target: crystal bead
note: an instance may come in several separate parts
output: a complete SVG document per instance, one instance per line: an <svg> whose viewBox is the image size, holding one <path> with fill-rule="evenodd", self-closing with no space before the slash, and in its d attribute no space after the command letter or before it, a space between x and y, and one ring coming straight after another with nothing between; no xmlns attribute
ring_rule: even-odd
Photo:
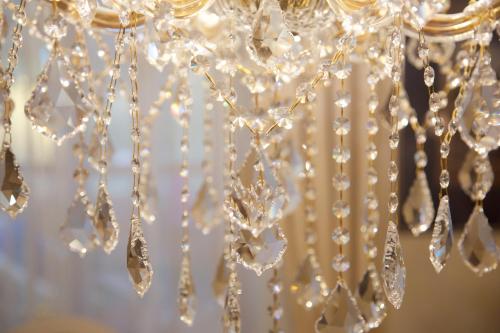
<svg viewBox="0 0 500 333"><path fill-rule="evenodd" d="M369 160L373 161L377 158L378 152L377 148L375 144L376 143L370 142L367 147L366 149L367 157Z"/></svg>
<svg viewBox="0 0 500 333"><path fill-rule="evenodd" d="M349 177L345 174L336 174L332 179L333 187L338 191L343 191L347 190L350 186L350 182Z"/></svg>
<svg viewBox="0 0 500 333"><path fill-rule="evenodd" d="M378 251L377 247L373 242L369 242L363 245L363 251L367 257L372 259L376 258Z"/></svg>
<svg viewBox="0 0 500 333"><path fill-rule="evenodd" d="M345 135L349 133L351 128L350 120L348 118L344 117L337 117L334 122L333 128L334 130L337 135Z"/></svg>
<svg viewBox="0 0 500 333"><path fill-rule="evenodd" d="M350 264L346 257L344 255L338 254L334 256L334 257L332 260L332 267L335 271L340 272L345 272L350 269Z"/></svg>
<svg viewBox="0 0 500 333"><path fill-rule="evenodd" d="M199 54L192 56L190 63L190 68L193 72L198 74L202 74L208 71L210 66L210 60L208 56L200 54Z"/></svg>
<svg viewBox="0 0 500 333"><path fill-rule="evenodd" d="M368 192L365 197L365 200L364 200L368 209L373 210L377 209L378 207L378 201L376 196L374 192Z"/></svg>
<svg viewBox="0 0 500 333"><path fill-rule="evenodd" d="M351 96L349 92L345 91L340 91L336 93L335 104L338 107L342 108L346 108L351 102Z"/></svg>
<svg viewBox="0 0 500 333"><path fill-rule="evenodd" d="M406 270L403 257L402 247L401 247L399 235L396 224L389 220L384 249L384 252L382 274L384 288L388 301L397 309L399 309L402 303L405 291Z"/></svg>
<svg viewBox="0 0 500 333"><path fill-rule="evenodd" d="M375 94L371 94L368 100L368 108L370 112L374 112L377 108L379 103L378 98L379 97Z"/></svg>
<svg viewBox="0 0 500 333"><path fill-rule="evenodd" d="M418 47L418 55L420 59L424 60L428 58L429 54L429 49L428 45L424 43L420 43Z"/></svg>
<svg viewBox="0 0 500 333"><path fill-rule="evenodd" d="M349 216L350 212L350 208L349 203L343 200L337 200L334 204L332 208L333 215L340 219L341 218L345 218Z"/></svg>
<svg viewBox="0 0 500 333"><path fill-rule="evenodd" d="M332 67L332 71L335 76L340 80L344 80L348 78L351 74L352 70L352 64L344 62L336 62Z"/></svg>
<svg viewBox="0 0 500 333"><path fill-rule="evenodd" d="M397 133L391 133L389 137L389 143L390 149L394 150L397 149L397 148L399 144L399 134Z"/></svg>
<svg viewBox="0 0 500 333"><path fill-rule="evenodd" d="M366 128L368 132L369 135L375 135L378 131L378 126L376 118L372 117L369 117L366 124Z"/></svg>
<svg viewBox="0 0 500 333"><path fill-rule="evenodd" d="M449 197L446 195L441 198L436 216L430 246L429 244L430 260L437 273L441 272L445 265L451 254L453 239L453 233L451 215L449 204Z"/></svg>
<svg viewBox="0 0 500 333"><path fill-rule="evenodd" d="M391 161L389 166L388 173L389 181L391 182L395 182L397 179L399 172L396 162L392 161Z"/></svg>
<svg viewBox="0 0 500 333"><path fill-rule="evenodd" d="M349 232L346 228L336 227L332 233L332 240L338 245L346 245L350 240L350 236Z"/></svg>
<svg viewBox="0 0 500 333"><path fill-rule="evenodd" d="M424 80L425 84L427 87L431 87L434 83L435 75L434 69L430 66L427 66L424 71Z"/></svg>
<svg viewBox="0 0 500 333"><path fill-rule="evenodd" d="M278 108L271 109L270 108L269 113L271 116L276 122L279 127L290 130L293 126L293 119L291 111L290 113L288 107L280 107Z"/></svg>
<svg viewBox="0 0 500 333"><path fill-rule="evenodd" d="M433 91L430 95L429 100L429 107L432 112L437 112L440 108L440 101L441 99L438 93L434 92Z"/></svg>
<svg viewBox="0 0 500 333"><path fill-rule="evenodd" d="M67 24L65 20L62 16L58 15L54 16L55 15L51 15L45 20L43 28L45 33L49 38L58 40L62 38L67 35Z"/></svg>
<svg viewBox="0 0 500 333"><path fill-rule="evenodd" d="M376 169L372 167L370 167L367 172L368 184L371 185L375 185L378 181L378 174Z"/></svg>
<svg viewBox="0 0 500 333"><path fill-rule="evenodd" d="M296 96L300 101L302 103L308 103L313 102L316 98L316 94L313 87L308 83L301 83L303 84L299 85L296 91Z"/></svg>
<svg viewBox="0 0 500 333"><path fill-rule="evenodd" d="M428 162L426 153L422 150L419 150L415 153L414 158L415 162L417 167L418 168L422 169L426 167L427 163Z"/></svg>
<svg viewBox="0 0 500 333"><path fill-rule="evenodd" d="M440 184L441 188L447 188L449 185L450 180L450 176L448 170L444 169L441 172L439 179Z"/></svg>
<svg viewBox="0 0 500 333"><path fill-rule="evenodd" d="M396 95L392 95L390 98L389 103L389 111L391 116L393 117L397 116L400 109L400 100Z"/></svg>
<svg viewBox="0 0 500 333"><path fill-rule="evenodd" d="M440 146L440 150L441 158L447 158L450 152L450 144L445 141L443 141Z"/></svg>
<svg viewBox="0 0 500 333"><path fill-rule="evenodd" d="M399 201L396 193L392 192L391 192L389 196L388 207L391 214L396 212L399 204Z"/></svg>
<svg viewBox="0 0 500 333"><path fill-rule="evenodd" d="M334 148L332 153L332 157L336 162L337 163L347 163L350 159L351 156L350 151L347 147L337 147L335 148Z"/></svg>

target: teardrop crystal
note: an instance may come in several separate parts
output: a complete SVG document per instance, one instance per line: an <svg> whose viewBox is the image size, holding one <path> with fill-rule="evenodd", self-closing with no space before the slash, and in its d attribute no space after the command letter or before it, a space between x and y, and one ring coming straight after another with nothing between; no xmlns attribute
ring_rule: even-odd
<svg viewBox="0 0 500 333"><path fill-rule="evenodd" d="M403 218L415 237L426 231L432 223L435 211L429 186L425 172L423 170L417 169L415 181L414 182L410 189L408 197L402 208Z"/></svg>
<svg viewBox="0 0 500 333"><path fill-rule="evenodd" d="M151 284L153 274L153 270L149 259L149 255L146 241L144 237L140 220L137 216L133 216L131 220L131 224L127 248L127 267L130 280L139 296L143 297L149 288Z"/></svg>
<svg viewBox="0 0 500 333"><path fill-rule="evenodd" d="M451 214L449 203L449 197L446 195L441 198L434 225L431 242L429 246L430 254L430 260L438 274L442 270L450 256L453 242L453 234Z"/></svg>
<svg viewBox="0 0 500 333"><path fill-rule="evenodd" d="M396 309L399 309L402 303L405 291L406 270L403 257L403 253L397 228L397 226L394 222L389 221L385 240L383 264L382 275L384 288L387 298Z"/></svg>
<svg viewBox="0 0 500 333"><path fill-rule="evenodd" d="M210 184L205 181L202 185L199 191L195 202L192 209L192 215L196 225L204 234L210 233L210 231L222 221L222 213L221 206L222 205L218 204L215 192L211 188Z"/></svg>
<svg viewBox="0 0 500 333"><path fill-rule="evenodd" d="M91 108L80 87L78 82L74 79L73 70L70 64L66 61L57 47L54 47L49 59L37 80L37 84L25 106L25 113L28 118L36 130L54 140L58 145L62 144L65 140L84 130Z"/></svg>
<svg viewBox="0 0 500 333"><path fill-rule="evenodd" d="M94 216L94 225L99 242L107 254L111 253L117 245L118 241L119 228L108 192L105 184L101 184L98 191L95 211Z"/></svg>
<svg viewBox="0 0 500 333"><path fill-rule="evenodd" d="M194 284L192 276L191 268L191 264L189 255L185 254L182 259L179 279L178 290L178 306L180 318L187 326L192 326L194 320L196 309L196 297Z"/></svg>
<svg viewBox="0 0 500 333"><path fill-rule="evenodd" d="M367 331L380 326L387 313L382 285L380 281L379 276L373 263L370 263L367 268L358 286L357 293L358 305L361 311L361 313L366 323L366 329Z"/></svg>
<svg viewBox="0 0 500 333"><path fill-rule="evenodd" d="M473 211L466 224L458 244L459 251L466 265L475 273L480 276L493 270L496 269L498 261L498 250L495 241L493 230L489 224L486 216L481 206L476 206Z"/></svg>
<svg viewBox="0 0 500 333"><path fill-rule="evenodd" d="M320 271L320 267L314 255L309 254L301 264L294 280L290 286L290 290L296 297L298 304L308 310L313 308L324 302L328 296L329 290L327 285Z"/></svg>
<svg viewBox="0 0 500 333"><path fill-rule="evenodd" d="M93 214L91 206L85 193L78 193L75 197L71 205L68 210L67 217L64 223L61 225L59 230L61 238L67 246L69 250L78 254L83 257L98 244L93 223Z"/></svg>
<svg viewBox="0 0 500 333"><path fill-rule="evenodd" d="M287 248L287 240L279 225L274 225L273 227L266 229L257 236L254 236L250 231L241 229L239 235L235 242L235 254L237 262L241 264L245 267L254 271L259 276L267 270L276 266L281 260Z"/></svg>
<svg viewBox="0 0 500 333"><path fill-rule="evenodd" d="M226 295L226 291L229 281L229 271L227 267L224 254L222 254L218 264L214 278L212 284L212 290L215 297L218 303L222 307L224 307Z"/></svg>
<svg viewBox="0 0 500 333"><path fill-rule="evenodd" d="M316 333L338 333L342 332L357 333L363 333L366 324L362 316L355 299L346 285L344 281L338 281L336 287L331 292L327 300L320 317L318 319L315 324L315 329Z"/></svg>
<svg viewBox="0 0 500 333"><path fill-rule="evenodd" d="M10 148L4 148L1 153L0 160L0 178L2 181L0 195L0 207L5 212L13 219L27 207L29 196L29 190L20 171L19 165L17 164L16 159Z"/></svg>

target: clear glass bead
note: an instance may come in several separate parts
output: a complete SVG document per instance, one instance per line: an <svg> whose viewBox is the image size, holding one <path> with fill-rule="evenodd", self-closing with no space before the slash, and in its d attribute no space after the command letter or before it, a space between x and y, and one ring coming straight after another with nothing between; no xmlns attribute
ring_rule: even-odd
<svg viewBox="0 0 500 333"><path fill-rule="evenodd" d="M430 94L429 101L429 107L432 112L437 112L440 108L440 101L441 99L438 93L434 92Z"/></svg>
<svg viewBox="0 0 500 333"><path fill-rule="evenodd" d="M428 161L426 153L422 150L419 150L415 153L414 158L417 168L425 168L427 164Z"/></svg>
<svg viewBox="0 0 500 333"><path fill-rule="evenodd" d="M424 69L424 82L427 87L431 87L434 83L435 77L435 72L433 68L429 65Z"/></svg>
<svg viewBox="0 0 500 333"><path fill-rule="evenodd" d="M396 212L398 208L399 202L398 198L396 193L392 192L391 191L389 198L388 205L389 211L391 214Z"/></svg>
<svg viewBox="0 0 500 333"><path fill-rule="evenodd" d="M349 133L351 128L350 120L348 118L344 117L337 117L334 122L333 127L334 130L337 135L345 135Z"/></svg>
<svg viewBox="0 0 500 333"><path fill-rule="evenodd" d="M378 181L378 174L375 168L371 167L370 167L367 172L368 184L371 185L375 185Z"/></svg>
<svg viewBox="0 0 500 333"><path fill-rule="evenodd" d="M300 101L302 103L313 102L316 98L316 93L310 83L301 83L297 88L296 92L296 96Z"/></svg>
<svg viewBox="0 0 500 333"><path fill-rule="evenodd" d="M345 174L336 174L332 179L333 187L338 191L343 191L347 190L350 186L350 181L347 175Z"/></svg>
<svg viewBox="0 0 500 333"><path fill-rule="evenodd" d="M389 143L390 149L394 150L397 149L397 148L399 144L399 135L397 132L395 133L390 134L389 139Z"/></svg>
<svg viewBox="0 0 500 333"><path fill-rule="evenodd" d="M346 245L350 240L350 236L349 231L345 228L337 227L333 231L331 236L333 241L338 245Z"/></svg>
<svg viewBox="0 0 500 333"><path fill-rule="evenodd" d="M445 141L443 141L440 146L440 150L441 158L447 158L450 152L450 145Z"/></svg>
<svg viewBox="0 0 500 333"><path fill-rule="evenodd" d="M370 117L367 119L366 128L367 130L369 135L375 135L378 131L379 129L377 121L375 117Z"/></svg>
<svg viewBox="0 0 500 333"><path fill-rule="evenodd" d="M59 40L60 39L67 35L67 26L66 22L63 17L59 15L55 16L54 15L50 15L46 20L43 27L45 34L49 37L53 39Z"/></svg>
<svg viewBox="0 0 500 333"><path fill-rule="evenodd" d="M332 154L332 158L338 163L345 163L349 161L351 156L351 154L349 148L345 147L336 147L335 149L334 147Z"/></svg>
<svg viewBox="0 0 500 333"><path fill-rule="evenodd" d="M365 197L365 202L369 210L374 210L378 208L378 201L376 196L374 192L368 192Z"/></svg>
<svg viewBox="0 0 500 333"><path fill-rule="evenodd" d="M399 173L397 163L391 160L388 170L389 181L392 182L396 181Z"/></svg>
<svg viewBox="0 0 500 333"><path fill-rule="evenodd" d="M333 74L340 80L344 80L347 79L350 75L352 71L352 65L349 63L342 62L338 62L332 66L332 70Z"/></svg>
<svg viewBox="0 0 500 333"><path fill-rule="evenodd" d="M447 188L449 185L450 180L450 176L448 170L444 169L441 172L439 179L440 184L441 188Z"/></svg>
<svg viewBox="0 0 500 333"><path fill-rule="evenodd" d="M345 272L350 269L350 264L349 262L344 255L338 254L332 259L332 267L335 271L340 272Z"/></svg>
<svg viewBox="0 0 500 333"><path fill-rule="evenodd" d="M346 108L351 102L351 96L349 92L345 91L341 91L337 92L335 100L335 105L341 108Z"/></svg>
<svg viewBox="0 0 500 333"><path fill-rule="evenodd" d="M337 200L334 204L332 208L332 211L335 217L339 218L345 218L349 216L350 212L350 207L348 203L346 201L342 200Z"/></svg>

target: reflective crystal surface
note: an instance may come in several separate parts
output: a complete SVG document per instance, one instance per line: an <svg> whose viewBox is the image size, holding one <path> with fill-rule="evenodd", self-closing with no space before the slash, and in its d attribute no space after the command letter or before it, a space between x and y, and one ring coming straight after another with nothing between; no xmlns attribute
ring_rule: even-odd
<svg viewBox="0 0 500 333"><path fill-rule="evenodd" d="M491 164L488 157L483 157L479 155L473 150L469 150L458 174L458 179L462 189L473 200L479 200L484 198L493 185L494 175Z"/></svg>
<svg viewBox="0 0 500 333"><path fill-rule="evenodd" d="M82 194L77 194L68 210L65 222L61 225L59 230L61 238L67 246L69 250L78 254L83 257L97 245L97 241L95 231L93 224L93 212L87 197L83 192Z"/></svg>
<svg viewBox="0 0 500 333"><path fill-rule="evenodd" d="M94 217L94 225L98 239L105 252L109 254L116 247L118 240L119 228L108 192L105 184L101 184L98 191Z"/></svg>
<svg viewBox="0 0 500 333"><path fill-rule="evenodd" d="M241 330L241 317L239 299L239 283L237 280L236 275L234 272L231 276L230 286L227 292L224 305L223 328L223 333L239 333Z"/></svg>
<svg viewBox="0 0 500 333"><path fill-rule="evenodd" d="M402 303L405 291L406 270L404 262L402 248L400 242L399 234L397 229L397 225L393 222L389 220L386 236L384 251L382 274L384 288L388 301L397 309L399 309Z"/></svg>
<svg viewBox="0 0 500 333"><path fill-rule="evenodd" d="M61 56L57 48L52 53L42 72L39 76L35 87L30 98L25 105L25 111L26 115L36 130L54 140L57 144L61 144L68 138L83 130L88 119L88 114L90 110L90 106L78 84L73 78L72 70L68 62Z"/></svg>
<svg viewBox="0 0 500 333"><path fill-rule="evenodd" d="M197 226L204 234L208 234L213 228L221 222L223 218L222 213L222 206L217 200L215 192L210 191L211 187L206 181L204 181L199 191L195 202L192 208L192 216Z"/></svg>
<svg viewBox="0 0 500 333"><path fill-rule="evenodd" d="M450 207L449 204L449 197L446 195L441 198L438 209L434 225L431 242L429 246L430 256L430 260L438 274L442 270L450 256L453 242L453 232Z"/></svg>
<svg viewBox="0 0 500 333"><path fill-rule="evenodd" d="M417 236L428 229L432 223L435 214L431 193L425 172L422 170L417 169L416 176L413 184L410 189L409 194L402 208L402 212L404 219L414 236Z"/></svg>
<svg viewBox="0 0 500 333"><path fill-rule="evenodd" d="M370 263L362 277L361 281L359 282L356 295L361 313L366 323L366 331L370 330L379 326L387 314L384 295L383 288L374 264Z"/></svg>
<svg viewBox="0 0 500 333"><path fill-rule="evenodd" d="M235 242L236 258L237 262L241 264L245 267L254 271L259 276L267 270L276 266L281 261L282 257L286 250L287 246L287 240L279 225L274 225L273 227L263 230L258 236L254 236L250 231L241 229L239 235Z"/></svg>
<svg viewBox="0 0 500 333"><path fill-rule="evenodd" d="M127 267L130 279L137 293L142 297L148 290L151 284L153 274L153 270L150 261L146 241L144 237L140 220L137 216L133 216L131 222L131 227L127 247Z"/></svg>
<svg viewBox="0 0 500 333"><path fill-rule="evenodd" d="M482 207L476 206L473 211L468 220L458 243L459 251L466 265L475 273L480 276L493 270L497 267L498 257L498 252L493 231L484 212Z"/></svg>
<svg viewBox="0 0 500 333"><path fill-rule="evenodd" d="M4 148L1 153L0 168L0 180L2 181L0 193L0 207L12 218L14 218L26 208L29 197L29 187L25 184L24 179L20 172L20 169L16 161L15 157L10 148Z"/></svg>
<svg viewBox="0 0 500 333"><path fill-rule="evenodd" d="M222 254L219 260L216 270L214 278L212 282L212 290L215 297L218 303L221 307L225 307L224 306L226 295L226 291L229 281L229 271L226 265L225 259L224 258L224 254Z"/></svg>
<svg viewBox="0 0 500 333"><path fill-rule="evenodd" d="M309 254L301 264L295 278L290 286L290 290L296 297L297 303L306 309L310 309L324 302L329 293L328 287L321 273L319 265L314 255Z"/></svg>
<svg viewBox="0 0 500 333"><path fill-rule="evenodd" d="M366 324L362 316L355 299L352 295L344 281L338 281L336 287L331 292L327 300L320 317L315 324L315 329L316 333L363 333Z"/></svg>
<svg viewBox="0 0 500 333"><path fill-rule="evenodd" d="M196 309L196 297L194 284L192 276L190 259L188 255L183 255L182 259L181 264L178 288L178 306L180 318L186 325L191 326L194 320Z"/></svg>

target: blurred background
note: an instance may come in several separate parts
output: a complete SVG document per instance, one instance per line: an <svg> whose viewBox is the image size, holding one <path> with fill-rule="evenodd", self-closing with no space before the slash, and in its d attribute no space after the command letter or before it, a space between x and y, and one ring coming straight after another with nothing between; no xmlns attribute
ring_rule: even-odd
<svg viewBox="0 0 500 333"><path fill-rule="evenodd" d="M205 237L195 228L191 228L193 269L198 301L194 327L188 328L179 321L177 311L177 285L180 262L180 200L181 182L178 172L180 160L179 143L182 131L165 106L153 130L153 170L158 186L158 221L144 227L155 272L152 287L142 300L138 297L129 282L125 264L126 243L130 206L131 173L130 120L125 98L119 98L112 111L111 139L114 149L109 178L110 192L121 229L119 245L110 256L97 249L83 259L67 250L59 238L58 229L64 221L76 187L71 177L76 164L71 151L72 141L58 147L31 129L22 111L48 54L41 42L26 35L12 92L15 102L13 147L31 192L29 207L14 221L0 213L0 332L19 333L97 333L222 332L221 309L212 295L211 285L223 246L222 227ZM480 279L466 268L455 248L450 262L440 275L436 275L428 258L429 231L416 239L405 229L401 234L407 268L407 283L405 300L400 311L389 310L389 316L375 333L500 333L500 268ZM348 169L353 182L349 196L352 207L350 222L352 237L348 253L352 263L348 278L351 289L355 287L365 269L359 227L362 219L366 169L364 148L367 139L364 127L367 67L357 66L348 87L354 96L350 112L353 127L349 139L353 155ZM330 287L336 280L329 263L335 252L330 237L332 226L331 205L334 199L329 181L336 170L329 155L335 139L330 126L335 116L329 109L336 85L320 90L317 117L318 126L317 141L319 153L316 158L317 176L318 247L320 262ZM253 272L238 268L244 286L241 301L243 333L261 333L269 331L270 323L267 307L271 300L267 287L268 273L258 279ZM203 79L193 75L191 82L195 102L190 134L190 165L192 201L201 184L202 139ZM305 252L303 206L282 223L290 244L280 273L286 287L292 281ZM457 239L474 205L461 191L456 180L456 175L465 154L465 146L455 137L450 168L452 175L451 199L453 220ZM313 322L319 316L320 308L307 312L297 305L293 296L286 291L281 295L284 309L283 330L288 333L313 333ZM156 98L156 92L166 77L141 59L139 64L140 98L142 108L146 110ZM412 131L405 128L401 147L401 199L405 199L414 174L413 154L415 149ZM499 241L500 155L495 152L490 158L497 177L484 205ZM412 104L422 116L428 100L421 73L407 65L406 78L416 89L409 89ZM438 145L430 134L426 149L431 162L426 169L437 209ZM380 207L385 207L387 177L384 171L388 163L388 149L381 148L377 162L382 177L378 185ZM387 147L388 129L382 129L378 135L379 147ZM89 179L88 194L95 201L96 177ZM497 42L492 51L498 74L499 51ZM385 234L384 214L378 239L380 247ZM380 87L381 101L387 100L388 85ZM216 156L221 154L221 137L216 137ZM298 139L303 134L293 133Z"/></svg>

